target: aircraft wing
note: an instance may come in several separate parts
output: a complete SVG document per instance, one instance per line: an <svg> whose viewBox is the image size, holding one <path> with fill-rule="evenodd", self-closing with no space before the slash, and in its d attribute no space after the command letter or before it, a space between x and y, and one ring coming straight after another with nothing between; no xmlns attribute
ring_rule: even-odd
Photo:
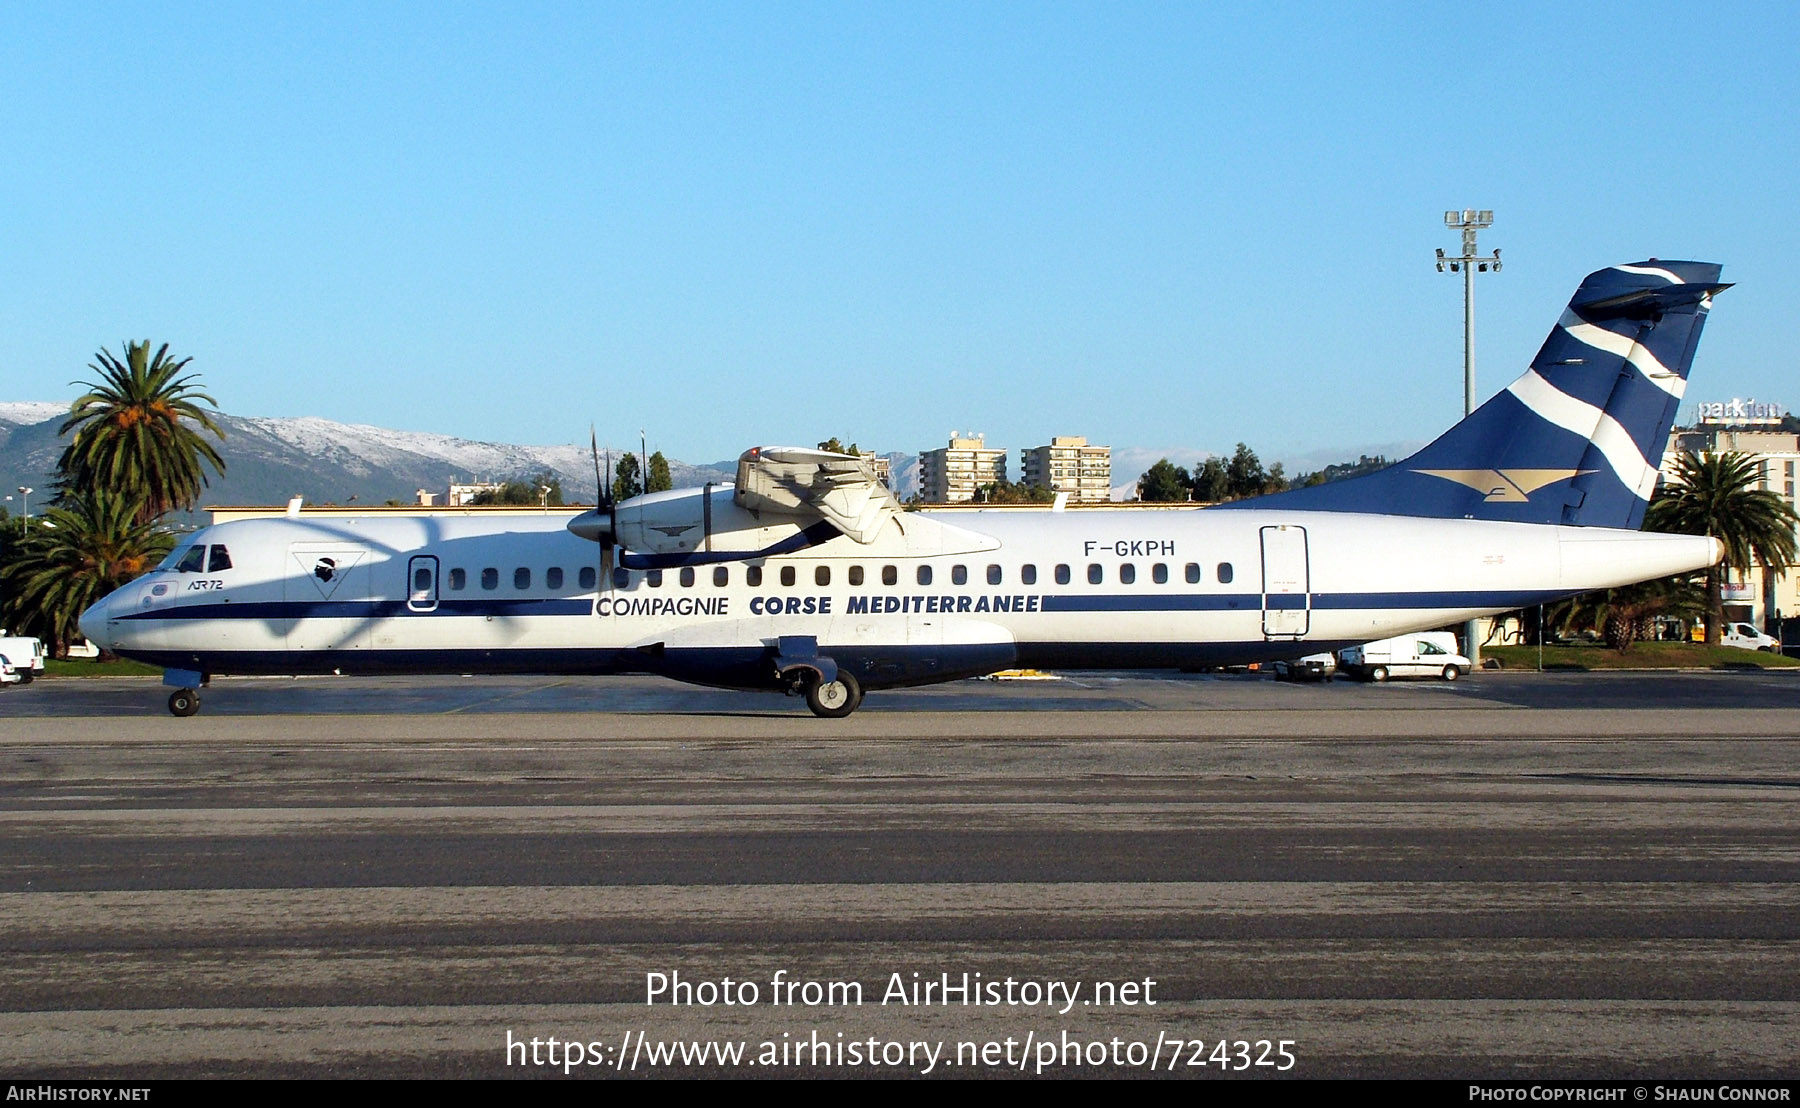
<svg viewBox="0 0 1800 1108"><path fill-rule="evenodd" d="M896 498L878 481L872 461L855 456L797 447L758 447L745 452L739 459L734 497L738 505L752 512L822 518L860 544L873 542L889 518L901 510Z"/></svg>

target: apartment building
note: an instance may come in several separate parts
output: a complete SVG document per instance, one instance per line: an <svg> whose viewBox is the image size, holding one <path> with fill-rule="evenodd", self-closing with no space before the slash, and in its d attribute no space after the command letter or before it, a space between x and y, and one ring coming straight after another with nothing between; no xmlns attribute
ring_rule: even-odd
<svg viewBox="0 0 1800 1108"><path fill-rule="evenodd" d="M1054 436L1049 444L1022 451L1021 464L1024 484L1058 493L1068 492L1072 502L1107 502L1110 498L1111 480L1110 447L1089 444L1083 436Z"/></svg>
<svg viewBox="0 0 1800 1108"><path fill-rule="evenodd" d="M925 501L931 503L951 503L972 501L981 486L1007 481L1007 450L986 447L983 435L962 436L953 431L946 447L924 452L920 456L920 493Z"/></svg>

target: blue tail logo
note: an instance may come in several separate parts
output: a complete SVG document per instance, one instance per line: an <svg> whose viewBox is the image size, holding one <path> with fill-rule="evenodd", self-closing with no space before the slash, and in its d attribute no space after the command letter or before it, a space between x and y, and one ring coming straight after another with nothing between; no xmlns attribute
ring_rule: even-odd
<svg viewBox="0 0 1800 1108"><path fill-rule="evenodd" d="M1583 281L1526 373L1409 460L1370 475L1224 506L1484 519L1635 529L1640 527L1713 295L1724 289L1717 263L1653 260L1596 271Z"/></svg>
<svg viewBox="0 0 1800 1108"><path fill-rule="evenodd" d="M1528 501L1532 493L1557 481L1570 479L1582 475L1584 471L1564 469L1466 470L1437 470L1423 469L1413 471L1455 482L1484 493L1484 503L1503 502L1515 503Z"/></svg>

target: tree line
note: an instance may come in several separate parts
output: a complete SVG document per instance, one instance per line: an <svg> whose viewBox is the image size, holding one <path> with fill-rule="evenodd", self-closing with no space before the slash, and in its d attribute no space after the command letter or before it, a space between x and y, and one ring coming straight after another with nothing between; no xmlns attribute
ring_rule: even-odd
<svg viewBox="0 0 1800 1108"><path fill-rule="evenodd" d="M1280 461L1266 469L1256 453L1245 443L1239 442L1230 458L1209 457L1191 474L1185 467L1173 465L1166 457L1154 464L1140 477L1137 487L1138 501L1169 503L1187 502L1212 503L1243 499L1352 477L1384 468L1390 463L1382 456L1362 456L1355 462L1339 463L1289 480Z"/></svg>

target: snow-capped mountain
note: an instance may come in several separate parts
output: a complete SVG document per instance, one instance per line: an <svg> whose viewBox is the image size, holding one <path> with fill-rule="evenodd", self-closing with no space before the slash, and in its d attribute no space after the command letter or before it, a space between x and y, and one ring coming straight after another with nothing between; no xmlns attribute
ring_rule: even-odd
<svg viewBox="0 0 1800 1108"><path fill-rule="evenodd" d="M219 448L228 466L223 477L214 477L201 501L203 505L279 504L298 494L311 503L414 503L419 489L442 495L451 482L525 480L547 471L560 479L567 500L593 502L595 494L593 463L588 443L528 446L467 440L445 435L339 423L312 417L293 418L243 417L220 413L214 419L226 435ZM0 403L0 489L24 485L47 491L65 442L55 433L68 412L66 405L32 402ZM694 465L670 460L671 474L677 487L733 479L735 459L711 465Z"/></svg>

